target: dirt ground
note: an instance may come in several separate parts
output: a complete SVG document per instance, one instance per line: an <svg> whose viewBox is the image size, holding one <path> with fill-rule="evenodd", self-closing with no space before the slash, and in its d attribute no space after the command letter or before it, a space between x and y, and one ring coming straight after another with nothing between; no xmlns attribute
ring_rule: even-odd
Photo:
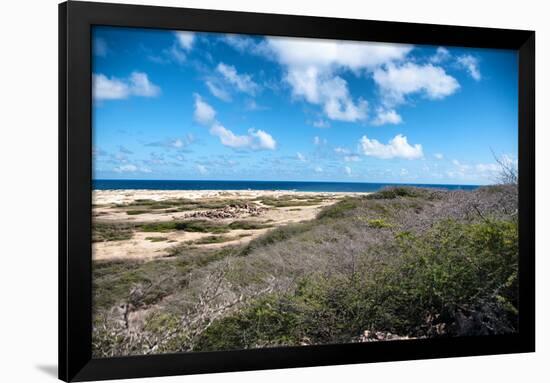
<svg viewBox="0 0 550 383"><path fill-rule="evenodd" d="M218 211L227 212L227 208L189 210L174 212L166 212L157 210L136 215L129 215L125 207L138 200L168 201L178 199L218 201L241 201L249 206L248 210L238 211L238 209L229 210L235 214L229 218L209 218L206 213L206 220L222 224L229 224L237 220L245 220L269 225L269 228L247 230L241 229L230 230L226 233L220 234L225 238L223 242L199 244L193 243L193 246L209 248L241 244L245 244L269 230L282 225L313 219L321 208L332 204L353 193L314 193L283 191L153 191L147 190L115 191L93 191L93 212L94 222L114 224L137 224L193 220L198 212L212 211L212 215L216 216ZM133 229L132 239L97 242L93 243L93 260L101 261L110 260L146 260L167 256L170 248L180 244L190 243L213 235L212 233L192 232L178 230L163 232L142 232L138 228ZM294 206L278 207L263 204L260 199L264 197L291 200Z"/></svg>

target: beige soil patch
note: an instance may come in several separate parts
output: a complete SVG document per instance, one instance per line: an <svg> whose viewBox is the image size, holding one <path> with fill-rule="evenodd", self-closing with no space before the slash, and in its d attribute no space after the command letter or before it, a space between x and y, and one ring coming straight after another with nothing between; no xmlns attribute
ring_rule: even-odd
<svg viewBox="0 0 550 383"><path fill-rule="evenodd" d="M232 240L217 243L193 244L193 246L208 248L218 248L229 245L244 245L272 228L291 223L314 219L319 211L324 207L335 203L343 197L361 193L313 193L281 191L163 191L133 190L131 191L93 191L94 204L93 213L96 222L117 223L140 223L163 222L187 219L192 212L205 210L194 210L172 213L160 212L135 215L127 215L124 209L115 207L115 204L128 204L133 202L137 199L146 199L159 201L183 198L198 200L215 198L219 200L227 199L246 201L257 206L266 208L257 216L240 216L235 219L216 219L212 222L228 224L237 220L247 220L271 225L273 227L251 230L237 229L221 234L178 231L164 232L143 232L135 230L131 239L125 240L93 243L93 260L148 260L167 256L171 247L179 244L188 243L214 235L227 237ZM324 199L320 204L305 206L277 207L263 205L258 201L250 201L259 197L268 197L275 198L288 195L305 196L311 198L320 197ZM150 241L152 237L167 238L161 241ZM307 205L307 200L302 200Z"/></svg>

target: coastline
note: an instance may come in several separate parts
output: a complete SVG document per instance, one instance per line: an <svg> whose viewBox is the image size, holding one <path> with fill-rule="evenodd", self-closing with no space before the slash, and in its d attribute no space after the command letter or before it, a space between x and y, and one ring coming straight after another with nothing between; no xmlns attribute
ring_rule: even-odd
<svg viewBox="0 0 550 383"><path fill-rule="evenodd" d="M92 257L93 261L147 261L170 256L176 246L190 246L204 250L245 245L269 231L282 226L315 219L319 212L326 207L336 203L344 198L370 194L366 192L311 192L280 190L162 190L123 189L119 190L94 190L92 194L92 209L94 238ZM183 225L186 229L178 229L175 225ZM188 229L186 225L195 225Z"/></svg>
<svg viewBox="0 0 550 383"><path fill-rule="evenodd" d="M327 191L323 192L311 191L285 190L161 190L139 189L119 189L101 190L97 189L92 191L92 200L93 204L126 203L136 199L150 199L159 201L176 198L196 199L209 198L256 198L260 196L279 197L283 195L303 195L338 196L342 197L346 196L367 195L373 192L339 192Z"/></svg>

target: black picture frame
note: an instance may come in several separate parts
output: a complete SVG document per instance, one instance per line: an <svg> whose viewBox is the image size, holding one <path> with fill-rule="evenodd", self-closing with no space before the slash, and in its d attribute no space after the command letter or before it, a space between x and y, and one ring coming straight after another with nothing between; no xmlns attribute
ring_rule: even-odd
<svg viewBox="0 0 550 383"><path fill-rule="evenodd" d="M208 10L68 1L59 5L59 378L66 381L79 381L282 368L481 355L531 352L535 350L535 55L535 32L531 31L390 22ZM478 337L467 337L276 348L221 352L188 353L92 359L91 197L92 160L91 131L91 27L95 25L287 36L470 47L512 49L518 51L519 67L518 101L519 173L519 274L520 300L519 333Z"/></svg>

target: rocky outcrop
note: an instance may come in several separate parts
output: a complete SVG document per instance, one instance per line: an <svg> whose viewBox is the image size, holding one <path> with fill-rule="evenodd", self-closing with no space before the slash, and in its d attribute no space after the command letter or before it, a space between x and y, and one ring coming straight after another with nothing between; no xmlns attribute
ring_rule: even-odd
<svg viewBox="0 0 550 383"><path fill-rule="evenodd" d="M267 209L251 203L246 203L244 204L231 204L223 208L200 211L193 212L186 215L185 218L196 218L219 219L231 219L245 217L253 217L261 215Z"/></svg>

